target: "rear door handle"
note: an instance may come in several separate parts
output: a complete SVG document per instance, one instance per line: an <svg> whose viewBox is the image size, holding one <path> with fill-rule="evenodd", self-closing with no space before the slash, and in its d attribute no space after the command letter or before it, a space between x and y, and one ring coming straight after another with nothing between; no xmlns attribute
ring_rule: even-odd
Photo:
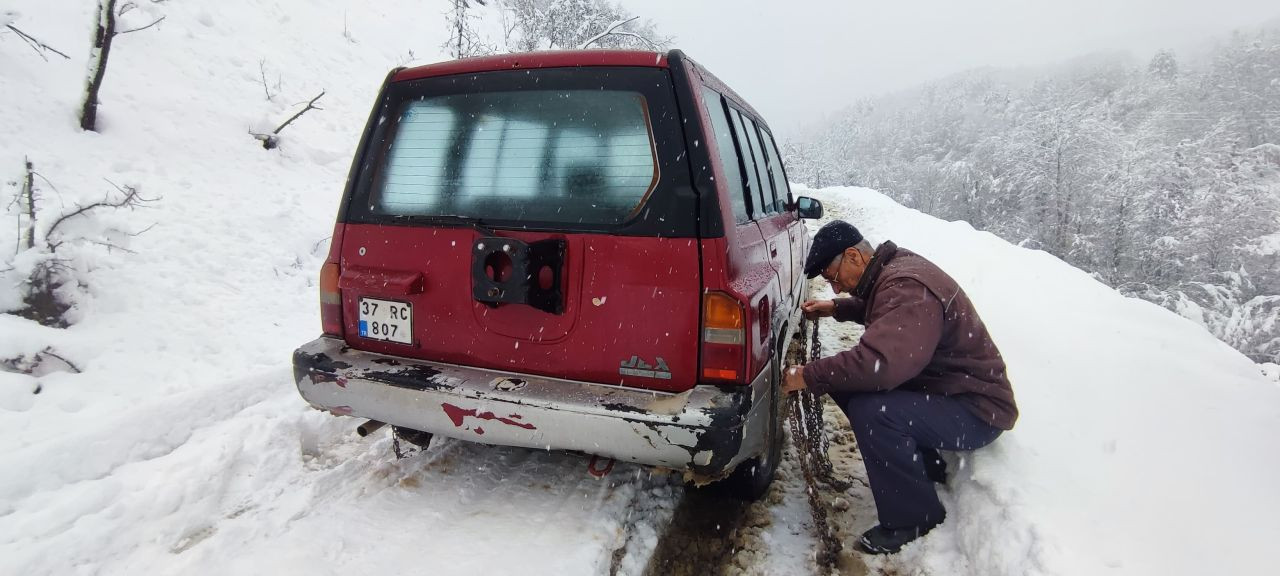
<svg viewBox="0 0 1280 576"><path fill-rule="evenodd" d="M769 246L770 252L772 257L777 257L777 254L776 241L770 241Z"/></svg>

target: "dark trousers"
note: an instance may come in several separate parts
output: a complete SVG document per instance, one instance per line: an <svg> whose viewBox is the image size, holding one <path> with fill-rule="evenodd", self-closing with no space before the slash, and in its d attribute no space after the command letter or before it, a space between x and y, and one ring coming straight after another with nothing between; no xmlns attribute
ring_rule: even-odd
<svg viewBox="0 0 1280 576"><path fill-rule="evenodd" d="M905 528L935 525L943 520L945 511L937 496L933 483L926 475L924 461L927 456L937 457L935 450L973 450L991 443L1002 431L977 417L957 399L908 391L895 390L887 392L831 394L850 421L867 471L869 483L876 504L880 524L886 528Z"/></svg>

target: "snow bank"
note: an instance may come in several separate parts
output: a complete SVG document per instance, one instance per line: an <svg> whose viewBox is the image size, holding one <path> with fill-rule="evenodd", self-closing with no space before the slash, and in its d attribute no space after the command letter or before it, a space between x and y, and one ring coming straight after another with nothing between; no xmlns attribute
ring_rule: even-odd
<svg viewBox="0 0 1280 576"><path fill-rule="evenodd" d="M873 243L888 239L928 257L950 273L968 291L1006 358L1021 414L1016 428L991 446L966 457L964 469L946 497L950 517L939 533L908 549L899 564L922 566L930 574L1261 574L1274 569L1273 546L1280 538L1280 499L1275 488L1280 469L1280 389L1265 378L1260 368L1194 323L1144 301L1126 298L1046 253L1019 248L961 222L945 222L901 206L877 192L857 187L804 191L824 201L829 216L854 222Z"/></svg>

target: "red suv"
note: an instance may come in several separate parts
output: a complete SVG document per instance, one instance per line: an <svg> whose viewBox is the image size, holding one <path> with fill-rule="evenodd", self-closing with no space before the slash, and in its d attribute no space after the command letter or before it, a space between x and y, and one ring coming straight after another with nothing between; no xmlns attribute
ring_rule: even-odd
<svg viewBox="0 0 1280 576"><path fill-rule="evenodd" d="M752 499L764 493L773 477L782 446L781 356L797 324L807 285L802 270L810 239L800 219L821 217L821 204L809 198L792 199L774 138L760 116L727 86L680 52L574 51L519 54L461 60L391 72L383 86L354 159L319 285L323 336L297 349L292 359L299 392L315 408L393 425L422 439L434 434L493 444L576 451L681 470L699 481L727 479L733 491Z"/></svg>

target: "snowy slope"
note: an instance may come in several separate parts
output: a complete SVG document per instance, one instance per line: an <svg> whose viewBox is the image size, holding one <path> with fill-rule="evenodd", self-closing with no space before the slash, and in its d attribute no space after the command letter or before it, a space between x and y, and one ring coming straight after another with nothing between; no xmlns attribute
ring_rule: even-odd
<svg viewBox="0 0 1280 576"><path fill-rule="evenodd" d="M1280 391L1262 375L1260 368L1195 324L1145 301L1126 298L1046 253L1018 248L963 223L945 222L904 207L869 189L850 188L811 191L828 205L828 216L850 220L874 242L890 239L933 260L955 277L972 298L1006 359L1021 415L1016 427L990 447L967 456L962 477L954 482L946 501L951 514L942 529L892 562L899 566L920 566L932 574L1273 574L1272 546L1280 539L1280 499L1274 485L1280 474Z"/></svg>
<svg viewBox="0 0 1280 576"><path fill-rule="evenodd" d="M288 367L291 350L320 332L315 278L356 141L385 72L414 54L435 56L445 37L441 7L415 1L143 2L120 23L123 30L167 18L153 29L117 37L103 90L98 134L80 132L77 116L94 11L93 2L0 2L0 12L17 9L16 25L72 57L44 62L11 34L0 36L0 182L19 180L24 155L33 161L52 212L79 200L98 200L111 188L104 178L162 198L151 208L118 215L130 231L156 225L127 245L135 254L93 252L88 287L71 330L54 331L11 316L0 316L0 358L52 347L84 370L84 374L54 373L37 378L0 373L0 574L185 574L353 572L471 574L514 565L531 574L608 572L616 550L646 550L644 523L676 498L665 479L649 480L648 470L620 465L602 482L585 475L586 461L578 457L441 442L425 458L391 461L389 440L356 440L351 421L309 410L299 399ZM265 151L246 132L269 130L323 89L321 105L286 129L280 150ZM260 80L262 59L272 90L280 79L279 95L268 103ZM0 245L15 246L15 226L4 225ZM616 558L635 574L645 556Z"/></svg>
<svg viewBox="0 0 1280 576"><path fill-rule="evenodd" d="M99 134L80 132L76 119L93 16L93 3L19 3L21 27L76 58L43 62L10 35L0 45L0 122L7 134L0 142L0 161L6 181L17 179L24 155L52 185L42 187L54 210L79 199L100 199L111 187L104 179L139 187L145 195L161 197L152 208L128 214L133 230L156 226L129 243L137 255L102 254L90 276L91 294L77 314L84 319L66 334L41 334L74 361L104 379L90 400L78 391L64 401L107 412L153 397L277 366L295 343L314 335L318 326L311 283L326 244L352 150L382 77L413 46L421 54L444 39L434 13L419 21L402 16L420 10L414 1L383 2L375 9L337 1L268 4L238 0L212 3L141 3L121 27L142 25L163 14L167 19L153 29L117 37L102 96ZM266 152L247 133L250 128L269 130L321 90L328 90L320 106L287 128L282 149ZM24 444L46 435L48 419L37 417L14 427ZM259 79L259 61L265 59L269 79L282 78L281 94L267 103ZM12 247L13 226L4 226L3 241ZM343 38L344 12L354 41Z"/></svg>

